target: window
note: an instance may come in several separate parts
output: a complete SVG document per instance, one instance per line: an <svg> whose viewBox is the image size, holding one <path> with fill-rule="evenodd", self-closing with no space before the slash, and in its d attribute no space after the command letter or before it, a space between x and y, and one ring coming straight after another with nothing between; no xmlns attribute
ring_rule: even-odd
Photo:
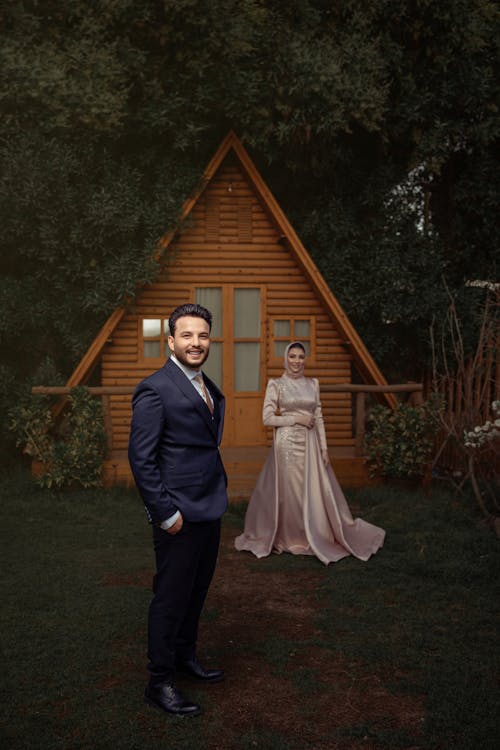
<svg viewBox="0 0 500 750"><path fill-rule="evenodd" d="M194 300L211 310L213 317L211 336L210 355L203 367L204 372L221 387L229 393L260 394L262 358L261 331L262 318L261 305L261 287L235 286L228 284L221 287L194 287Z"/></svg>
<svg viewBox="0 0 500 750"><path fill-rule="evenodd" d="M164 360L169 357L170 351L168 347L167 338L169 334L168 322L168 318L143 318L139 321L140 329L140 343L139 350L141 360Z"/></svg>
<svg viewBox="0 0 500 750"><path fill-rule="evenodd" d="M261 328L261 295L260 288L234 288L234 389L238 392L260 392Z"/></svg>
<svg viewBox="0 0 500 750"><path fill-rule="evenodd" d="M310 318L276 318L271 321L271 351L273 358L283 358L287 345L293 341L299 341L303 344L308 356L312 355L313 351L313 339L314 319Z"/></svg>

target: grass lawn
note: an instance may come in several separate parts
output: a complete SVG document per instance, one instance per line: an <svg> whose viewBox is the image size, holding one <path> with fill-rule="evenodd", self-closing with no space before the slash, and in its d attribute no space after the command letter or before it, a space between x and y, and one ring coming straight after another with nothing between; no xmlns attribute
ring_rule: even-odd
<svg viewBox="0 0 500 750"><path fill-rule="evenodd" d="M233 506L225 516L220 560L201 623L200 650L204 663L226 668L227 681L219 686L180 686L184 694L203 703L204 715L194 719L170 718L144 705L146 620L153 561L149 527L136 492L123 490L56 493L34 487L28 472L20 471L0 478L2 601L1 613L2 659L1 747L7 750L160 750L346 750L399 748L409 750L489 750L498 747L498 637L500 542L481 522L472 499L457 497L441 486L428 494L389 488L374 488L347 494L354 513L386 528L386 546L366 564L349 557L327 568L314 558L274 555L262 561L233 549L232 541L243 524L244 506Z"/></svg>

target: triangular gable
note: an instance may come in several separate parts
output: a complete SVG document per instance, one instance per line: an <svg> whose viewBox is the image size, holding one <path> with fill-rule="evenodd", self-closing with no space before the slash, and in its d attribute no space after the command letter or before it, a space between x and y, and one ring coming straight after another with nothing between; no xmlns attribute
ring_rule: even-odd
<svg viewBox="0 0 500 750"><path fill-rule="evenodd" d="M231 149L235 154L243 169L286 243L289 250L307 277L319 298L324 304L341 335L344 343L348 346L357 369L367 384L380 385L388 385L370 354L321 274L250 158L247 152L234 132L230 131L209 163L198 187L183 205L181 221L185 221ZM125 313L125 308L117 308L108 319L67 382L67 386L72 387L86 382L96 363L105 345ZM169 247L178 230L168 231L161 239L156 252L158 257ZM392 406L396 406L396 398L391 394L385 394L384 398Z"/></svg>

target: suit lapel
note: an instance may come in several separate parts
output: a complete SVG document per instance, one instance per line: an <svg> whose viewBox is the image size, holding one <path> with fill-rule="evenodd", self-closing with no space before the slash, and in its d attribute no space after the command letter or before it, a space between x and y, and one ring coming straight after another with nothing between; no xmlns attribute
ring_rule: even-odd
<svg viewBox="0 0 500 750"><path fill-rule="evenodd" d="M216 436L220 422L211 416L208 408L194 387L186 376L178 366L169 359L165 364L163 369L166 375L181 391L191 402L193 406L204 420L212 433ZM205 377L209 385L211 394L215 397L213 388L222 396L215 385Z"/></svg>

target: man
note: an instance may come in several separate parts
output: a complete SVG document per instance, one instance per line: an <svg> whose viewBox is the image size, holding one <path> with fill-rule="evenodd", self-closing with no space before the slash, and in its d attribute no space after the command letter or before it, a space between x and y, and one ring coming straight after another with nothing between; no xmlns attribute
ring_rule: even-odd
<svg viewBox="0 0 500 750"><path fill-rule="evenodd" d="M184 698L176 688L175 677L179 673L204 683L215 683L224 679L223 670L205 670L197 659L196 644L199 618L215 567L219 547L220 519L227 507L227 478L219 452L224 416L224 398L217 386L199 370L209 355L212 314L205 308L196 304L185 304L175 309L169 320L168 346L172 354L163 367L140 383L133 396L133 411L129 447L129 460L136 483L144 502L149 520L152 524L156 566L148 623L148 652L150 680L145 692L145 701L171 714L193 716L200 714L200 707Z"/></svg>

